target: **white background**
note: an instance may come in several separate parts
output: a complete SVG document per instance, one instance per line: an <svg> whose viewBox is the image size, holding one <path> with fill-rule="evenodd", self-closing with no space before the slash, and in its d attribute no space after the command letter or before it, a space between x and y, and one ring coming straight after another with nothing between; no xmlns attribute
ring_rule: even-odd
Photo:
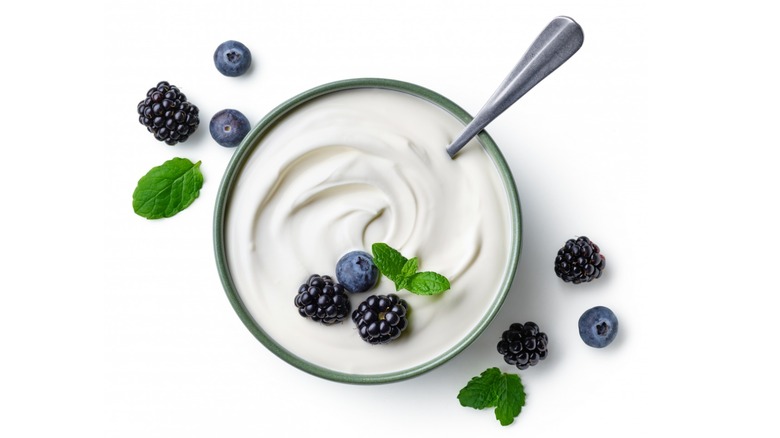
<svg viewBox="0 0 780 438"><path fill-rule="evenodd" d="M778 163L778 32L764 1L727 2L525 1L233 1L211 2L133 0L88 4L29 4L3 15L4 92L1 184L3 207L0 325L0 399L3 403L0 436L201 437L309 433L333 437L372 433L417 436L456 431L463 436L655 436L662 434L776 435L776 395L780 387L776 350ZM352 77L384 77L416 83L443 94L474 114L548 21L557 15L570 15L584 27L585 44L576 55L487 128L502 149L515 176L523 209L524 243L516 280L502 310L484 334L452 361L413 380L378 386L356 386L329 382L294 369L269 352L242 325L223 292L212 252L212 213L220 179L233 151L216 145L208 135L207 122L214 112L232 106L256 121L281 102L316 85ZM511 322L535 320L550 337L550 359L520 374L529 396L515 424L502 428L489 412L460 407L455 395L470 378L493 366L515 373L494 350L497 337ZM194 205L171 219L150 222L133 214L130 197L138 179L151 168L175 156L201 161L206 183ZM201 108L202 128L187 142L171 148L155 141L136 120L135 106L160 79L176 84ZM553 255L568 237L585 234L599 244L609 263L604 277L587 285L565 285L552 272ZM618 340L602 351L584 346L577 334L578 315L593 305L611 306L621 320ZM242 78L222 77L210 59L217 45L228 38L242 41L253 51L254 67Z"/></svg>

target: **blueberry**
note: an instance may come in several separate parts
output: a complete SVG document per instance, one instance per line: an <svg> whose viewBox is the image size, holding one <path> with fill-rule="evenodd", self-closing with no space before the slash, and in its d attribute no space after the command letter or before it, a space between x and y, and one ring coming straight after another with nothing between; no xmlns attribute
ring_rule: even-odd
<svg viewBox="0 0 780 438"><path fill-rule="evenodd" d="M350 292L355 293L367 291L375 286L378 280L379 272L371 257L368 253L361 251L352 251L341 257L336 266L336 276L339 282Z"/></svg>
<svg viewBox="0 0 780 438"><path fill-rule="evenodd" d="M618 332L618 321L613 311L606 307L602 306L596 306L584 312L580 318L578 323L580 336L585 343L590 346L596 348L603 348L610 344L614 339Z"/></svg>
<svg viewBox="0 0 780 438"><path fill-rule="evenodd" d="M240 144L250 130L250 122L241 112L233 109L223 109L215 114L210 121L209 129L212 137L219 145L226 147L234 147Z"/></svg>
<svg viewBox="0 0 780 438"><path fill-rule="evenodd" d="M234 40L230 40L224 42L218 46L214 54L214 62L217 69L225 76L234 77L242 75L248 70L251 64L252 58L250 50L242 43Z"/></svg>

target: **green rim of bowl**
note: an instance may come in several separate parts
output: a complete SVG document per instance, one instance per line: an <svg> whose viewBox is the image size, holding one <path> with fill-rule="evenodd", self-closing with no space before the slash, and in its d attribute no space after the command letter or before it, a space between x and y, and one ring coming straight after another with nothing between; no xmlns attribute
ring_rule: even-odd
<svg viewBox="0 0 780 438"><path fill-rule="evenodd" d="M288 100L271 111L254 127L238 147L227 167L217 195L214 216L214 246L217 266L225 292L233 308L249 331L267 348L278 357L300 370L325 379L339 382L357 384L373 384L395 382L417 376L438 367L458 354L480 336L494 318L505 300L513 282L522 247L521 216L520 203L512 173L497 146L489 135L484 131L477 137L496 164L509 198L512 224L511 228L514 238L508 243L511 247L506 275L501 284L501 291L484 316L465 338L438 357L413 367L389 373L375 374L349 374L322 367L307 361L290 352L270 337L254 319L244 305L233 281L227 262L225 235L225 218L231 190L242 168L262 137L290 112L309 101L335 92L365 88L378 88L406 93L426 100L440 107L465 124L474 118L456 104L439 94L421 86L397 80L378 78L358 78L338 81L315 87Z"/></svg>

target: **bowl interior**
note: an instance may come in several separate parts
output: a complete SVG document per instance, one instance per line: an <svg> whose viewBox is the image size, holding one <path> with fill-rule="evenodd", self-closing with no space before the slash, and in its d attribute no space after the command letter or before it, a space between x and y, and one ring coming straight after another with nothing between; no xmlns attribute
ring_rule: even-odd
<svg viewBox="0 0 780 438"><path fill-rule="evenodd" d="M369 347L374 355L386 348L389 354L407 354L408 358L393 365L372 368L370 361L361 369L362 352L348 351L341 355L334 346L334 354L328 356L342 357L344 365L308 356L298 343L284 337L292 330L316 345L326 345L333 339L348 335L357 338L353 328L317 327L318 332L309 332L315 324L298 316L293 305L294 290L279 300L289 306L277 312L292 315L296 320L281 322L268 310L274 302L265 300L271 292L251 287L251 275L244 272L276 260L264 259L252 260L242 264L237 248L251 240L250 247L269 245L274 236L261 237L268 227L257 223L261 208L251 204L255 193L245 193L254 175L262 174L256 185L262 186L265 177L275 185L268 191L279 192L280 178L288 178L291 187L296 183L295 170L286 170L285 161L276 162L270 152L274 139L279 137L313 105L323 105L350 92L376 90L418 99L446 114L461 128L471 120L472 116L448 99L430 90L410 83L386 79L362 78L335 82L316 87L290 99L273 110L255 126L236 151L223 177L217 197L214 220L214 240L217 265L223 286L232 306L249 331L267 348L286 362L306 372L326 379L348 383L383 383L407 379L435 368L458 354L479 336L496 315L510 289L521 250L521 216L519 199L512 174L500 151L490 136L484 131L452 161L468 163L469 148L488 157L502 193L497 195L503 207L505 218L491 218L491 211L486 212L482 218L506 221L506 235L501 237L503 244L500 273L491 293L474 307L476 312L455 339L447 339L435 348L425 347L430 354L420 352L411 347L414 334L425 333L423 323L413 327L415 333L396 345L369 346L361 344L354 349ZM453 283L453 290L436 297L409 296L409 300L426 300L411 308L420 315L434 314L428 308L450 306L449 310L469 307L470 294L459 298L455 289L456 279ZM288 246L296 246L280 240L276 259L281 259ZM450 317L441 313L430 318L432 326ZM423 269L427 260L435 261L435 257L420 257ZM491 258L491 252L480 253L478 257ZM238 228L247 228L245 235L234 231ZM319 162L330 159L331 155L323 154ZM427 172L427 168L421 167L414 175ZM446 142L441 145L442 154L446 156ZM373 139L367 138L363 142L370 144ZM362 298L352 297L354 304ZM344 326L352 326L348 318ZM391 283L383 278L380 283Z"/></svg>

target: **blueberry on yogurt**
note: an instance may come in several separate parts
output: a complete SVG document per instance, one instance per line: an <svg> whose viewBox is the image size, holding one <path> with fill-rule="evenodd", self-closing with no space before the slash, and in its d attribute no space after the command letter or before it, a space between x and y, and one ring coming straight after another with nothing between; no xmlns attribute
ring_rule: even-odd
<svg viewBox="0 0 780 438"><path fill-rule="evenodd" d="M230 40L224 42L218 46L214 54L214 62L217 69L225 76L234 77L243 75L250 67L252 60L251 52L245 45L238 41Z"/></svg>
<svg viewBox="0 0 780 438"><path fill-rule="evenodd" d="M336 266L336 275L338 282L342 284L349 292L358 293L367 291L374 287L378 281L379 273L371 255L363 251L352 251L341 257Z"/></svg>
<svg viewBox="0 0 780 438"><path fill-rule="evenodd" d="M603 348L610 344L614 339L618 332L618 322L617 318L611 309L603 306L596 306L585 311L580 318L578 323L580 336L586 345L596 348Z"/></svg>

